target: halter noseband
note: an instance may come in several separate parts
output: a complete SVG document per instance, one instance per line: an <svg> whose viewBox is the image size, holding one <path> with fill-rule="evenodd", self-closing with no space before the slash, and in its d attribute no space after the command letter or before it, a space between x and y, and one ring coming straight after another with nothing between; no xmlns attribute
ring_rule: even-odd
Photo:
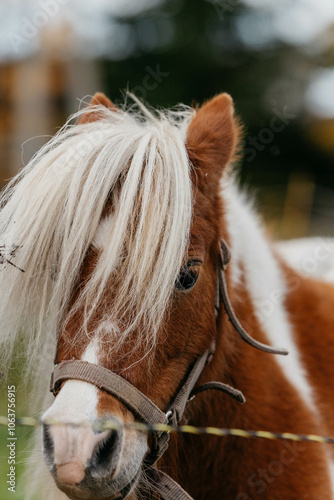
<svg viewBox="0 0 334 500"><path fill-rule="evenodd" d="M146 424L151 425L155 423L168 424L176 426L181 420L187 404L190 399L197 394L206 390L218 390L224 392L241 403L245 403L245 398L240 391L220 382L210 382L194 388L205 366L211 361L215 348L214 342L209 349L194 363L184 378L172 401L163 412L153 402L133 385L115 373L104 367L80 360L68 360L55 365L50 382L50 390L56 396L59 391L62 382L71 379L81 380L92 384L114 396L122 403L138 418ZM152 446L144 461L145 476L149 483L152 490L159 494L163 500L193 500L190 496L173 480L169 476L153 467L156 461L161 457L168 447L170 435L166 432L154 432ZM282 354L287 354L286 350L272 348L253 339L243 328L237 319L228 296L225 272L228 263L231 257L227 244L222 240L220 246L220 251L215 304L215 315L217 320L220 313L220 305L222 301L231 323L242 339L254 347L269 353ZM121 500L129 492L126 486L122 494L114 500Z"/></svg>

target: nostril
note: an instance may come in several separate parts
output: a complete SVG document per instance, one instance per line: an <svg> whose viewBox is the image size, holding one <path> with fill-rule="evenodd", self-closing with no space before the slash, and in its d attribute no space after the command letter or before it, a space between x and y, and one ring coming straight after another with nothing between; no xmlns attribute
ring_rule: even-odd
<svg viewBox="0 0 334 500"><path fill-rule="evenodd" d="M122 440L120 432L113 430L96 446L90 463L91 473L94 475L105 475L106 471L109 474L115 471L119 458L122 444L121 443Z"/></svg>
<svg viewBox="0 0 334 500"><path fill-rule="evenodd" d="M98 464L103 467L108 465L110 461L110 457L113 453L117 440L118 440L117 431L113 430L101 444L100 443L97 450L95 453L95 459Z"/></svg>
<svg viewBox="0 0 334 500"><path fill-rule="evenodd" d="M43 449L45 457L48 463L52 463L53 461L54 449L54 443L53 439L51 435L50 428L49 426L44 424L43 427Z"/></svg>

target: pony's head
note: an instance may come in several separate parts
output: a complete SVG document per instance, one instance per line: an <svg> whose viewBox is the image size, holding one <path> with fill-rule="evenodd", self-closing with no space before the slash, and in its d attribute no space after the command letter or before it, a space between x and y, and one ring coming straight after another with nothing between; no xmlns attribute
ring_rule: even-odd
<svg viewBox="0 0 334 500"><path fill-rule="evenodd" d="M239 130L234 117L232 101L228 95L222 93L195 111L184 107L172 112L150 112L140 103L127 110L117 108L101 94L97 94L74 126L67 126L41 150L3 195L0 225L3 244L18 246L14 261L24 272L9 265L0 276L0 286L6 293L0 307L5 335L9 340L14 332L20 332L27 345L28 369L36 371L36 354L40 362L39 378L52 370L53 354L57 363L68 360L82 360L107 368L125 379L147 396L162 410L167 407L190 368L214 341L225 342L216 337L215 299L220 238L225 237L220 181L234 154ZM85 427L43 425L44 458L59 488L73 499L110 499L122 492L123 498L133 489L141 473L144 459L151 446L151 438L134 429L95 431L88 424L100 419L124 423L133 422L137 416L114 396L89 383L79 380L67 380L61 384L55 400L43 416L45 423L53 419L64 423L87 422ZM4 355L10 356L10 346Z"/></svg>

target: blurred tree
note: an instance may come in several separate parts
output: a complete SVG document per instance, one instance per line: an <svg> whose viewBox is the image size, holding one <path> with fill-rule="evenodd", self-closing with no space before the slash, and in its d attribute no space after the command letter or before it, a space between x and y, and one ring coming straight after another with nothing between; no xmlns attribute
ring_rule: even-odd
<svg viewBox="0 0 334 500"><path fill-rule="evenodd" d="M103 60L103 73L109 94L117 101L119 89L123 89L125 85L152 105L171 106L179 102L190 104L202 101L221 91L227 91L233 96L237 112L245 123L245 153L241 178L259 185L286 183L291 173L301 170L311 175L317 183L334 186L334 174L333 153L315 145L306 131L303 97L311 75L319 65L330 65L333 61L333 51L328 48L321 52L308 50L302 45L287 44L270 33L272 20L270 11L258 12L262 24L254 20L254 8L239 0L215 1L191 0L169 0L156 7L132 17L121 16L116 20L127 30L133 47L132 54L123 60ZM251 43L246 38L246 30Z"/></svg>

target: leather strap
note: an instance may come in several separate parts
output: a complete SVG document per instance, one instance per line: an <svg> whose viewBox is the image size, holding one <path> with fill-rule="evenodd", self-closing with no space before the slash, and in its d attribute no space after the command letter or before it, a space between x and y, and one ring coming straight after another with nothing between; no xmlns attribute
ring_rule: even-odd
<svg viewBox="0 0 334 500"><path fill-rule="evenodd" d="M225 310L232 325L242 339L247 343L253 347L268 353L286 355L290 352L283 348L275 348L262 343L251 337L242 326L236 316L228 295L225 271L227 265L230 259L230 252L226 243L223 239L220 244L220 258L221 262L219 267L218 276L219 298L218 303L223 302ZM216 312L217 310L217 299L216 301Z"/></svg>
<svg viewBox="0 0 334 500"><path fill-rule="evenodd" d="M55 365L53 375L52 373L50 384L50 390L55 396L60 389L61 383L66 380L73 379L80 380L88 382L113 395L143 421L150 425L156 423L167 424L168 420L165 413L160 410L155 404L140 391L130 383L115 373L99 365L79 360L67 360Z"/></svg>
<svg viewBox="0 0 334 500"><path fill-rule="evenodd" d="M246 400L242 392L230 386L230 385L219 382L210 382L203 384L194 388L190 395L189 401L191 400L198 394L207 390L217 390L226 393L240 403L243 404L247 401Z"/></svg>
<svg viewBox="0 0 334 500"><path fill-rule="evenodd" d="M191 393L194 387L204 368L208 362L211 358L214 351L214 344L209 350L208 350L199 358L197 360L186 377L182 383L171 404L167 407L166 412L167 413L171 412L170 421L173 425L177 425L181 419L188 401Z"/></svg>
<svg viewBox="0 0 334 500"><path fill-rule="evenodd" d="M54 366L54 371L51 376L50 390L55 396L59 392L61 383L69 379L81 380L92 384L109 393L115 397L134 413L139 419L150 425L157 423L177 425L181 419L188 401L201 392L214 389L227 393L241 403L246 401L241 392L225 384L218 382L211 382L194 389L204 367L211 359L214 349L213 344L211 349L207 350L194 364L182 382L171 404L166 408L165 412L161 411L152 401L134 386L118 375L102 366L79 360L72 360L64 361ZM155 432L151 449L145 460L147 466L153 465L167 449L170 435L166 432Z"/></svg>
<svg viewBox="0 0 334 500"><path fill-rule="evenodd" d="M189 400L194 398L196 394L208 390L217 389L228 394L236 399L241 403L246 402L243 394L239 391L219 382L212 382L202 385L195 389L194 388L206 364L211 360L214 349L214 343L194 364L182 382L172 402L166 407L165 414L171 425L177 426L182 418L185 408ZM153 437L155 441L149 453L145 459L145 464L149 466L153 465L162 455L167 449L169 442L169 434L165 432L155 433Z"/></svg>
<svg viewBox="0 0 334 500"><path fill-rule="evenodd" d="M193 500L191 496L177 483L173 479L163 472L152 467L145 471L145 476L151 488L154 492L158 493L160 497L164 500Z"/></svg>

